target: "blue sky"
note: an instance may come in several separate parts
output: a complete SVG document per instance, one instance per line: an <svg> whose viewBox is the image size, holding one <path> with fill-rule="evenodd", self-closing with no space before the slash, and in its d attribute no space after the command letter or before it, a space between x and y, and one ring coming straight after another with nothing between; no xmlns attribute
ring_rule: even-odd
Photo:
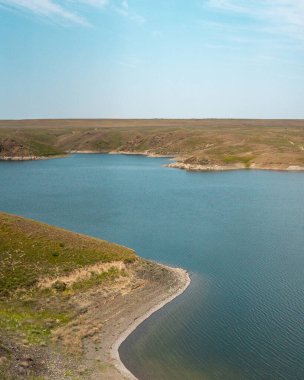
<svg viewBox="0 0 304 380"><path fill-rule="evenodd" d="M304 118L304 0L137 0L0 0L0 118L55 118L59 117L86 118L104 117L119 118L233 118Z"/></svg>

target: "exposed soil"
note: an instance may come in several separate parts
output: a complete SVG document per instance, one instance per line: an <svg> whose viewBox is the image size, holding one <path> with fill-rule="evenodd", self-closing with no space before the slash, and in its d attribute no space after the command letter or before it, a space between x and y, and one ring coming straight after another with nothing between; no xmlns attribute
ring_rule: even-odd
<svg viewBox="0 0 304 380"><path fill-rule="evenodd" d="M67 299L68 308L73 307L76 312L74 318L67 324L61 327L53 329L51 338L48 344L30 344L25 340L20 342L20 337L13 334L7 334L1 333L0 360L1 375L3 379L27 379L38 378L60 380L64 378L69 379L102 379L114 380L132 378L124 369L117 357L117 353L113 347L121 335L150 311L182 290L187 286L189 278L185 271L173 269L140 259L136 264L130 264L127 269L129 275L123 276L108 284L82 292ZM59 306L55 299L40 301L53 304L55 308ZM57 323L50 319L49 324Z"/></svg>

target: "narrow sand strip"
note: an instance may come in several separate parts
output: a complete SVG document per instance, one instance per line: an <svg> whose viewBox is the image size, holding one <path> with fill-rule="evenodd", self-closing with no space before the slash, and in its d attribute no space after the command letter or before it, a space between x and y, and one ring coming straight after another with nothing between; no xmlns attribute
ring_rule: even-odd
<svg viewBox="0 0 304 380"><path fill-rule="evenodd" d="M171 271L174 271L179 278L180 283L180 287L171 295L163 300L153 307L142 316L135 320L119 337L115 342L112 347L111 352L111 357L115 366L125 378L134 380L138 380L126 367L121 360L119 353L119 349L121 345L127 338L139 325L147 319L153 314L160 309L180 295L187 289L190 284L191 280L188 272L183 269L179 268L172 268L164 265L160 265Z"/></svg>

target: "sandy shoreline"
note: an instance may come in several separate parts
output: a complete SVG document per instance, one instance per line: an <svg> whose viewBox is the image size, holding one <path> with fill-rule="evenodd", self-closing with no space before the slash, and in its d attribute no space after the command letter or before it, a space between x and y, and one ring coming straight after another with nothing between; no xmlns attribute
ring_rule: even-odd
<svg viewBox="0 0 304 380"><path fill-rule="evenodd" d="M108 380L137 379L134 375L130 372L122 362L119 355L119 348L122 342L145 320L158 310L184 292L190 283L190 276L185 270L171 267L139 258L135 263L125 267L128 276L122 276L108 288L97 288L94 292L83 294L78 301L86 307L87 311L81 318L85 318L88 326L98 326L93 333L82 339L83 354L82 359L82 366L88 369L90 373L86 379L97 380L104 378Z"/></svg>
<svg viewBox="0 0 304 380"><path fill-rule="evenodd" d="M150 316L183 293L189 286L191 281L188 272L182 269L178 268L172 268L162 265L160 265L167 269L175 272L180 279L180 287L171 295L158 303L135 321L121 334L112 347L111 356L117 369L126 377L133 380L138 380L128 369L121 360L119 353L119 349L121 345L127 338L131 334L135 331L137 327L150 317Z"/></svg>
<svg viewBox="0 0 304 380"><path fill-rule="evenodd" d="M60 158L65 158L69 155L54 155L50 156L0 156L0 161L38 161L51 159Z"/></svg>
<svg viewBox="0 0 304 380"><path fill-rule="evenodd" d="M2 161L31 161L40 160L44 160L48 159L48 157L42 156L1 156L0 159Z"/></svg>
<svg viewBox="0 0 304 380"><path fill-rule="evenodd" d="M149 157L154 158L173 158L175 157L171 155L159 154L153 153L148 150L143 152L125 151L112 151L108 152L108 154L115 155L137 155Z"/></svg>
<svg viewBox="0 0 304 380"><path fill-rule="evenodd" d="M173 162L173 163L165 165L164 166L169 168L180 169L188 171L205 172L233 171L236 170L248 170L281 171L304 171L304 167L297 165L291 165L287 167L273 166L260 166L253 164L251 166L247 167L241 163L232 165L211 165L189 164L181 162Z"/></svg>

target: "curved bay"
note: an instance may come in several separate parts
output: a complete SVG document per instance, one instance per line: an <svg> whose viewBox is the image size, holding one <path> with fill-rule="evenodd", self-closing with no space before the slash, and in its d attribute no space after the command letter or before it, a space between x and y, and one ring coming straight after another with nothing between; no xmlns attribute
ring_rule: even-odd
<svg viewBox="0 0 304 380"><path fill-rule="evenodd" d="M152 159L138 156L76 155L69 158L35 162L0 162L1 190L0 209L113 241L132 247L144 257L188 269L192 275L192 282L187 292L147 320L122 344L120 352L126 366L142 379L199 379L290 380L304 378L304 201L304 173L256 171L241 171L217 173L193 173L161 167L167 159Z"/></svg>

